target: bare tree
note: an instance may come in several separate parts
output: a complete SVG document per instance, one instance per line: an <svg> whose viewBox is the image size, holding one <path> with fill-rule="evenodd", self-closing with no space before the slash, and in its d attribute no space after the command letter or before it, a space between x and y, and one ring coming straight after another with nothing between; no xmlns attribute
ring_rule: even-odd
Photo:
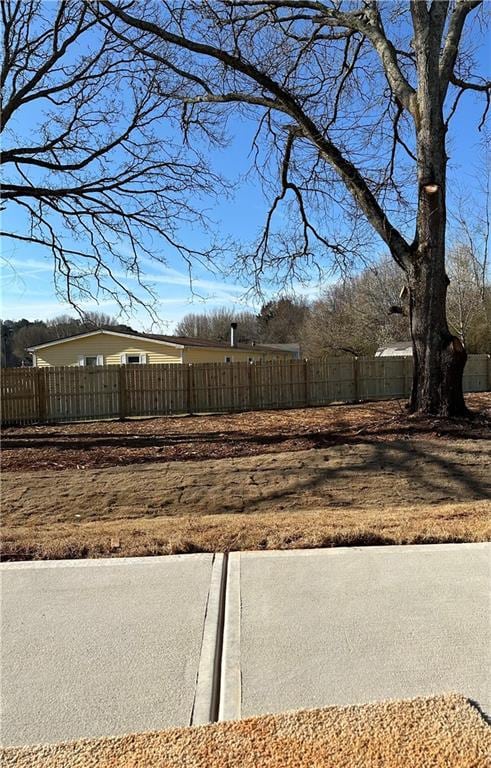
<svg viewBox="0 0 491 768"><path fill-rule="evenodd" d="M379 346L391 341L401 341L409 339L409 321L406 310L400 306L401 277L399 269L390 257L386 257L357 276L339 281L328 287L313 305L304 329L305 351L309 356L321 356L334 354L373 355ZM393 311L400 308L400 312Z"/></svg>
<svg viewBox="0 0 491 768"><path fill-rule="evenodd" d="M183 103L183 124L188 133L197 125L210 132L231 113L244 112L258 122L255 143L257 171L271 184L270 172L278 162L279 176L263 233L253 255L259 272L285 265L290 272L307 264L324 248L343 266L354 258L367 232L357 227L336 233L332 223L342 215L359 225L361 217L386 245L407 282L414 361L414 376L410 410L452 416L466 412L462 389L466 353L459 339L450 332L446 315L447 274L445 269L447 141L449 124L467 90L485 97L484 119L490 99L490 84L475 72L471 38L466 45L462 34L483 0L403 0L388 3L369 0L236 0L132 2L100 0L100 11L112 12L119 21L117 33L151 61L171 60L176 79L172 96ZM290 200L289 217L299 222L294 232L284 233L274 223L276 211Z"/></svg>
<svg viewBox="0 0 491 768"><path fill-rule="evenodd" d="M491 156L488 150L490 138L489 131L484 131L482 139L482 160L471 168L472 184L457 185L454 195L457 201L453 208L450 220L452 236L447 259L447 270L450 281L447 297L447 313L450 327L459 337L469 352L491 352L491 293L489 267L489 252L491 228Z"/></svg>
<svg viewBox="0 0 491 768"><path fill-rule="evenodd" d="M479 290L483 302L489 282L489 269L490 265L489 254L491 230L491 154L489 150L491 135L486 131L482 140L483 162L472 169L473 175L473 183L471 188L460 189L457 195L458 201L452 222L455 233L451 251L458 252L472 274L472 280Z"/></svg>
<svg viewBox="0 0 491 768"><path fill-rule="evenodd" d="M121 325L119 319L103 313L93 312L86 312L83 318L66 315L61 315L45 321L38 320L30 321L24 319L20 321L4 321L5 328L10 330L9 334L5 334L8 354L4 356L6 363L8 356L10 365L17 365L26 363L31 364L31 358L27 348L43 343L92 330L96 328L110 328L124 332L131 332L132 330L129 326Z"/></svg>
<svg viewBox="0 0 491 768"><path fill-rule="evenodd" d="M85 300L108 294L124 309L134 301L151 307L152 289L142 278L141 257L164 260L166 252L178 252L189 266L194 259L208 259L210 251L193 249L180 240L180 224L203 223L203 216L190 204L191 194L211 193L220 187L220 180L209 173L198 152L171 142L169 124L181 118L159 94L167 79L164 64L146 60L102 25L109 14L94 16L90 4L79 0L46 3L41 0L2 0L1 10L3 54L0 74L3 188L1 192L6 230L1 235L30 249L38 245L52 255L55 284L59 295L78 309Z"/></svg>
<svg viewBox="0 0 491 768"><path fill-rule="evenodd" d="M176 327L176 335L194 337L226 342L230 341L230 327L232 322L237 322L237 341L242 342L248 342L257 341L258 337L257 318L253 313L246 311L236 312L225 307L202 313L189 313L180 320Z"/></svg>
<svg viewBox="0 0 491 768"><path fill-rule="evenodd" d="M258 323L259 337L262 342L279 343L298 343L302 342L303 328L310 311L308 303L305 299L297 298L293 296L282 296L267 302L262 306L257 318Z"/></svg>
<svg viewBox="0 0 491 768"><path fill-rule="evenodd" d="M447 313L450 326L469 352L488 352L491 329L491 321L489 295L489 286L486 280L486 275L482 273L482 261L468 244L458 244L449 250L448 257L448 271L450 282L447 298Z"/></svg>

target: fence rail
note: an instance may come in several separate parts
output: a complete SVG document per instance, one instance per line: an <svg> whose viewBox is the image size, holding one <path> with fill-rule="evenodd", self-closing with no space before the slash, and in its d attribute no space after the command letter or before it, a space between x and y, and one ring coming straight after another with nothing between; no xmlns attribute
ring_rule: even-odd
<svg viewBox="0 0 491 768"><path fill-rule="evenodd" d="M327 405L333 402L384 399L408 396L412 377L412 358L334 358L246 363L217 363L186 365L142 365L3 369L1 373L1 425L57 422L212 412L226 412ZM464 373L464 391L489 391L491 387L491 364L489 355L470 355Z"/></svg>

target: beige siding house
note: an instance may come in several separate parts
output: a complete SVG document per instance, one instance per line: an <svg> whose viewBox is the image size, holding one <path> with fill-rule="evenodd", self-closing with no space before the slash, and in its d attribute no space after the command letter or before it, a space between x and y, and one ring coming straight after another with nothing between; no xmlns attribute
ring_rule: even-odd
<svg viewBox="0 0 491 768"><path fill-rule="evenodd" d="M134 333L125 333L101 329L34 346L29 349L33 359L33 365L38 367L69 366L86 366L140 364L182 364L197 363L254 362L278 359L292 359L298 356L292 349L283 349L261 345L247 345L234 342L232 336L230 344L214 342L194 338Z"/></svg>

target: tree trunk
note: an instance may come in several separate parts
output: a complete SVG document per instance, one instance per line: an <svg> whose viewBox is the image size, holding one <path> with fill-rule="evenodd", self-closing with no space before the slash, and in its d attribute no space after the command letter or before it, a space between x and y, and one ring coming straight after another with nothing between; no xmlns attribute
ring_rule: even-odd
<svg viewBox="0 0 491 768"><path fill-rule="evenodd" d="M465 350L459 339L451 334L447 321L446 308L446 295L449 282L445 267L445 233L446 221L445 198L445 158L438 146L443 147L445 142L434 141L437 130L433 129L432 137L420 138L422 165L420 172L417 237L415 241L408 273L411 332L413 344L414 373L410 404L410 411L443 416L462 416L467 412L463 395L463 373L467 357Z"/></svg>
<svg viewBox="0 0 491 768"><path fill-rule="evenodd" d="M431 162L425 164L420 183L418 213L418 229L408 273L410 321L413 346L414 373L410 403L410 411L442 416L461 416L466 414L462 380L467 355L461 341L450 332L446 312L446 295L449 282L445 268L445 164L442 158L439 163L438 151L433 153ZM424 147L431 147L431 140Z"/></svg>
<svg viewBox="0 0 491 768"><path fill-rule="evenodd" d="M409 407L411 411L440 416L460 416L466 413L462 381L467 355L461 342L449 332L446 313L446 295L449 281L445 269L446 203L446 128L443 116L441 87L439 72L439 53L445 16L441 14L443 7L436 6L434 11L429 11L425 2L413 5L415 29L415 46L418 75L417 106L415 117L418 178L418 205L416 233L406 271L409 288L410 318L413 347L414 373Z"/></svg>
<svg viewBox="0 0 491 768"><path fill-rule="evenodd" d="M461 416L467 413L463 393L462 378L467 356L464 348L459 339L451 334L448 327L445 310L447 283L446 275L435 269L435 259L424 258L413 266L410 282L410 316L413 347L413 376L412 389L409 406L410 411L442 416Z"/></svg>

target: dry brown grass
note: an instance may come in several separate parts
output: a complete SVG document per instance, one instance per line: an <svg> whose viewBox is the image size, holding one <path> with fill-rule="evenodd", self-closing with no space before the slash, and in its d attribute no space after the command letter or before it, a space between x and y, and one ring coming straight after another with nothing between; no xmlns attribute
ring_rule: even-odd
<svg viewBox="0 0 491 768"><path fill-rule="evenodd" d="M13 469L2 474L3 559L94 557L106 555L145 555L204 551L457 541L482 541L491 538L491 466L489 448L491 433L485 421L439 423L439 433L430 421L411 421L394 402L307 410L185 419L161 419L128 424L87 424L9 431L6 455ZM150 461L159 451L172 453L171 461ZM204 459L210 453L220 458ZM479 395L481 405L488 396Z"/></svg>
<svg viewBox="0 0 491 768"><path fill-rule="evenodd" d="M5 527L3 531L3 559L55 559L112 556L140 556L182 553L244 550L310 548L339 546L491 541L491 502L474 501L440 505L368 508L341 508L288 512L163 517L80 523L47 523L35 529L29 526Z"/></svg>

